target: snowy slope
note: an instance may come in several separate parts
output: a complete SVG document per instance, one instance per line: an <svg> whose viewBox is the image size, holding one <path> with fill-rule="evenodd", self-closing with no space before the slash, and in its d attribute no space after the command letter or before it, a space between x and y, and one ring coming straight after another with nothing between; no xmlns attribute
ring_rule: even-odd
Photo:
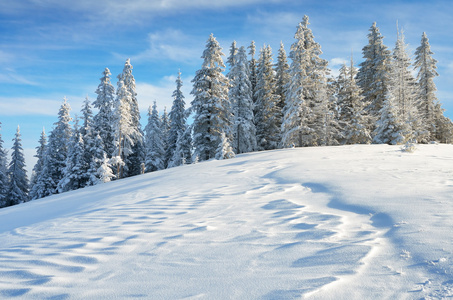
<svg viewBox="0 0 453 300"><path fill-rule="evenodd" d="M106 299L119 298L176 299L290 299L294 298L321 299L434 299L453 296L453 145L420 145L415 153L402 152L399 147L383 145L351 146L288 149L241 155L231 160L206 162L143 175L59 195L0 210L0 298L39 299Z"/></svg>

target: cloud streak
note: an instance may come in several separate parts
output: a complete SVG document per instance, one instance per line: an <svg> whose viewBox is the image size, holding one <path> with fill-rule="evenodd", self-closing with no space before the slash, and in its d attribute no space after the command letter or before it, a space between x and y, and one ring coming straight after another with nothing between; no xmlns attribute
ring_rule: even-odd
<svg viewBox="0 0 453 300"><path fill-rule="evenodd" d="M233 8L262 3L262 0L231 0L227 1L195 0L191 1L183 0L132 0L128 1L118 0L80 0L72 2L57 0L24 0L26 1L0 2L0 8L1 14L11 16L19 16L25 13L35 12L44 13L51 11L58 11L65 14L70 13L76 15L82 15L84 20L88 20L93 24L108 26L115 25L137 25L138 23L145 22L151 18L173 15L177 13L204 10L213 10ZM284 0L271 0L267 3L278 3Z"/></svg>
<svg viewBox="0 0 453 300"><path fill-rule="evenodd" d="M15 84L27 85L34 86L38 85L38 83L28 79L24 76L19 75L14 72L15 71L7 70L3 70L2 74L0 74L0 83Z"/></svg>
<svg viewBox="0 0 453 300"><path fill-rule="evenodd" d="M140 62L147 61L156 61L169 60L186 64L194 64L199 62L198 58L202 54L203 44L198 43L198 39L194 37L185 34L180 30L169 28L165 29L165 30L149 33L148 38L148 47L143 51L132 56L131 60ZM117 57L124 57L124 55L116 54Z"/></svg>
<svg viewBox="0 0 453 300"><path fill-rule="evenodd" d="M39 115L48 116L56 116L60 107L63 102L63 97L50 97L50 99L59 99L57 100L51 100L43 98L35 97L0 97L0 110L2 115L7 116L24 116L31 115L35 116ZM71 106L74 111L78 111L81 106L82 106L83 100L81 97L75 96L67 96L68 100Z"/></svg>
<svg viewBox="0 0 453 300"><path fill-rule="evenodd" d="M162 113L165 107L167 108L167 112L169 112L171 108L173 101L172 94L176 87L175 81L176 79L176 74L171 76L167 76L161 79L157 84L141 83L137 83L137 97L139 102L140 110L142 114L148 111L148 107L153 105L153 102L156 101L159 112ZM190 94L192 88L191 77L184 77L183 80L183 84L182 91L185 98L186 108L188 108L193 98ZM143 125L147 122L142 121Z"/></svg>

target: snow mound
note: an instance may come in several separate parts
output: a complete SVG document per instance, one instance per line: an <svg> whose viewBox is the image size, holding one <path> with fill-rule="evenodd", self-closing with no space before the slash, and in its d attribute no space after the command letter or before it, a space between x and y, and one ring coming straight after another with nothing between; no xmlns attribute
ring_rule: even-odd
<svg viewBox="0 0 453 300"><path fill-rule="evenodd" d="M43 299L97 299L110 298L195 299L285 299L305 297L309 299L427 299L453 296L452 244L453 145L418 145L415 152L404 152L397 146L376 145L287 149L239 155L235 159L207 162L165 170L49 197L0 210L0 298Z"/></svg>

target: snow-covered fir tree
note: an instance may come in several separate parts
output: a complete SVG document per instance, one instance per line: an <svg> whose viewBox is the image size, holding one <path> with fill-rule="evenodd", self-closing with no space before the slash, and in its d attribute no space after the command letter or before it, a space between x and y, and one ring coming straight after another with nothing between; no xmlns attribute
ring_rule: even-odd
<svg viewBox="0 0 453 300"><path fill-rule="evenodd" d="M178 134L175 151L171 160L168 167L174 167L178 166L192 163L192 127L186 125L184 132Z"/></svg>
<svg viewBox="0 0 453 300"><path fill-rule="evenodd" d="M168 132L168 136L166 154L166 159L168 167L178 165L173 159L177 146L178 138L182 137L187 127L187 118L186 114L184 96L181 89L183 84L181 77L181 72L178 72L178 76L176 80L176 88L172 94L173 98L173 103L169 115L170 124L170 128Z"/></svg>
<svg viewBox="0 0 453 300"><path fill-rule="evenodd" d="M64 98L64 101L59 111L58 116L58 121L54 123L55 127L52 131L49 138L49 145L48 149L52 148L55 150L50 150L53 154L55 151L55 162L57 167L53 170L57 173L53 177L57 183L62 177L62 173L65 166L65 162L67 157L68 151L68 146L69 142L72 132L70 122L73 120L70 116L70 112L71 108L66 98ZM49 156L49 153L45 154Z"/></svg>
<svg viewBox="0 0 453 300"><path fill-rule="evenodd" d="M26 172L25 160L22 147L20 129L18 125L14 140L11 156L11 160L8 167L8 183L7 188L6 201L5 206L10 206L18 204L25 202L29 200L28 196L29 186L28 178Z"/></svg>
<svg viewBox="0 0 453 300"><path fill-rule="evenodd" d="M217 148L221 140L222 132L225 133L227 140L232 141L232 120L231 105L228 96L229 87L230 87L229 81L223 73L225 66L222 59L223 54L222 49L212 33L208 40L202 56L203 62L201 69L197 71L193 81L193 89L191 93L194 97L192 104L192 108L194 113L193 130L193 142L195 149L195 154L201 161L215 158Z"/></svg>
<svg viewBox="0 0 453 300"><path fill-rule="evenodd" d="M142 171L142 164L144 160L145 153L143 133L141 129L140 118L140 113L137 98L135 79L132 73L133 66L130 63L130 59L127 59L122 72L118 77L118 83L123 81L123 85L130 95L123 100L130 102L128 104L130 112L130 121L133 128L134 134L129 136L131 139L130 143L131 151L128 155L124 157L124 162L125 164L122 177L126 177L140 174Z"/></svg>
<svg viewBox="0 0 453 300"><path fill-rule="evenodd" d="M55 125L54 129L50 132L46 149L43 161L43 165L41 173L38 176L36 183L33 188L33 199L37 199L58 193L57 186L63 177L63 172L66 166L66 162L68 155L68 147L72 132L70 124L71 120L70 113L71 108L65 97L64 101L59 110L58 117L58 121L53 125Z"/></svg>
<svg viewBox="0 0 453 300"><path fill-rule="evenodd" d="M104 150L109 158L113 155L115 148L114 141L113 118L113 114L115 99L115 90L113 86L110 81L110 76L111 74L109 68L104 68L103 77L99 79L101 82L95 92L97 96L96 100L93 102L93 106L98 109L98 113L94 117L94 130L99 133L103 143Z"/></svg>
<svg viewBox="0 0 453 300"><path fill-rule="evenodd" d="M57 186L59 194L61 193L85 187L89 179L87 172L88 168L88 163L85 158L85 147L83 137L80 129L78 125L78 120L76 116L73 132L68 146L68 153L62 178L59 182Z"/></svg>
<svg viewBox="0 0 453 300"><path fill-rule="evenodd" d="M83 158L86 164L86 168L85 172L88 174L88 178L91 176L89 168L92 157L92 153L90 148L94 142L95 135L94 132L94 123L92 110L90 102L87 96L81 109L82 115L82 125L80 128L80 133L82 137L83 141Z"/></svg>
<svg viewBox="0 0 453 300"><path fill-rule="evenodd" d="M234 152L238 154L253 151L256 149L256 131L254 122L252 93L252 89L249 77L250 74L248 66L248 62L245 48L241 46L235 58L236 62L230 72L232 80L232 86L229 92L229 97L232 104L234 117L233 128L233 133L234 137L233 142L233 146Z"/></svg>
<svg viewBox="0 0 453 300"><path fill-rule="evenodd" d="M237 60L238 49L236 41L233 41L230 47L230 50L229 55L226 62L229 67L229 71L227 75L228 79L230 79L230 81L232 81L234 80L232 70Z"/></svg>
<svg viewBox="0 0 453 300"><path fill-rule="evenodd" d="M444 109L442 108L440 103L437 103L434 108L434 113L433 111L435 126L435 140L436 140L442 143L453 143L453 124L450 118L446 117L444 114Z"/></svg>
<svg viewBox="0 0 453 300"><path fill-rule="evenodd" d="M289 69L290 81L287 86L286 95L286 100L282 124L282 145L285 147L296 146L300 147L312 144L311 136L313 131L309 126L309 121L312 111L305 93L307 85L303 84L307 81L308 76L307 71L308 58L306 53L305 36L305 30L306 26L305 22L300 22L294 37L296 40L291 46L291 50L289 56L291 59L291 64Z"/></svg>
<svg viewBox="0 0 453 300"><path fill-rule="evenodd" d="M229 141L224 133L222 133L221 136L221 140L217 149L215 158L219 160L235 158L235 154L232 147L231 146Z"/></svg>
<svg viewBox="0 0 453 300"><path fill-rule="evenodd" d="M37 185L36 184L41 173L43 169L44 160L44 156L46 152L47 140L47 136L46 136L44 128L43 129L39 140L39 144L36 148L36 153L34 157L36 157L37 161L33 168L30 183L29 199L35 199Z"/></svg>
<svg viewBox="0 0 453 300"><path fill-rule="evenodd" d="M256 49L255 43L256 42L252 41L248 48L250 57L249 64L249 74L250 72L249 78L251 86L251 91L253 104L255 105L256 101L255 93L256 91L257 77L257 60L255 59ZM256 113L255 109L253 113Z"/></svg>
<svg viewBox="0 0 453 300"><path fill-rule="evenodd" d="M6 204L7 185L8 181L7 174L7 153L3 145L4 142L0 133L0 208L5 206ZM1 121L0 124L1 126Z"/></svg>
<svg viewBox="0 0 453 300"><path fill-rule="evenodd" d="M53 180L50 174L50 168L49 170L50 163L52 160L50 156L44 155L42 162L42 168L41 173L37 174L36 181L31 188L29 195L29 199L32 200L39 199L51 195L55 193L56 185ZM45 153L47 154L49 150L48 151L48 144L45 149Z"/></svg>
<svg viewBox="0 0 453 300"><path fill-rule="evenodd" d="M295 36L296 41L291 45L291 51L289 56L292 60L289 71L290 77L290 81L287 87L285 105L282 126L282 143L285 148L293 145L299 147L316 145L319 140L319 130L325 115L323 111L319 107L315 109L316 106L321 104L326 100L322 97L328 97L327 88L327 81L326 77L328 73L327 65L327 61L319 57L322 53L320 45L314 41L314 37L309 27L308 16L304 16L303 20L298 27Z"/></svg>
<svg viewBox="0 0 453 300"><path fill-rule="evenodd" d="M131 107L132 100L132 96L128 89L124 84L122 80L118 81L117 98L115 102L114 117L114 135L115 149L114 153L116 165L116 172L115 174L117 179L125 177L129 174L128 169L130 165L126 164L128 158L133 152L133 147L139 138L140 140L141 133L139 129L134 123Z"/></svg>
<svg viewBox="0 0 453 300"><path fill-rule="evenodd" d="M145 144L146 148L145 165L145 172L151 172L164 169L165 167L165 151L163 138L162 131L162 127L161 120L158 113L156 101L154 101L153 108L149 107L148 114L148 122L145 128Z"/></svg>
<svg viewBox="0 0 453 300"><path fill-rule="evenodd" d="M326 84L324 88L317 91L315 101L316 105L313 110L317 118L313 128L316 130L316 135L318 138L317 145L324 146L328 146L339 145L341 140L343 137L340 124L339 126L339 118L337 104L332 87Z"/></svg>
<svg viewBox="0 0 453 300"><path fill-rule="evenodd" d="M419 87L418 90L418 97L420 108L420 112L425 122L428 133L427 140L439 140L439 136L436 131L438 131L436 127L437 121L435 120L436 114L435 112L438 101L436 94L437 89L433 79L438 76L436 63L438 62L433 57L433 53L430 46L428 38L425 32L423 32L420 45L417 48L415 52L415 59L414 66L417 71L417 78ZM436 113L440 113L438 109Z"/></svg>
<svg viewBox="0 0 453 300"><path fill-rule="evenodd" d="M86 181L83 186L88 186L93 185L97 183L99 178L98 175L98 170L103 162L105 154L107 155L100 133L95 130L92 111L90 103L87 97L84 103L82 110L82 118L83 124L80 132L82 136L84 149L83 157L85 162Z"/></svg>
<svg viewBox="0 0 453 300"><path fill-rule="evenodd" d="M388 85L388 93L393 93L401 120L407 125L409 132L408 138L412 141L427 142L427 131L426 133L424 122L419 113L419 105L417 97L417 84L409 68L412 66L411 60L407 52L407 45L405 42L402 30L398 35L392 58L390 62L390 73Z"/></svg>
<svg viewBox="0 0 453 300"><path fill-rule="evenodd" d="M166 107L164 107L164 111L161 117L160 126L161 124L161 132L164 154L163 161L164 159L164 168L167 168L168 164L168 160L166 158L166 154L168 147L168 142L171 125L171 122Z"/></svg>
<svg viewBox="0 0 453 300"><path fill-rule="evenodd" d="M90 102L88 96L84 99L83 105L81 110L82 116L82 125L80 129L80 132L82 136L86 135L88 131L92 130L94 122L93 119L93 114Z"/></svg>
<svg viewBox="0 0 453 300"><path fill-rule="evenodd" d="M370 122L369 127L372 131L374 129L375 121L379 118L381 109L386 98L388 88L390 69L389 70L390 52L383 43L383 37L379 31L375 21L369 30L368 38L369 42L362 50L364 60L361 64L357 76L357 82L363 92L364 102L368 104L367 111L370 116L369 120Z"/></svg>
<svg viewBox="0 0 453 300"><path fill-rule="evenodd" d="M387 93L386 98L381 109L379 113L380 117L376 124L376 128L373 134L374 137L373 140L374 143L383 143L391 145L399 145L404 144L409 141L410 133L410 129L407 123L402 120L396 100L393 93Z"/></svg>
<svg viewBox="0 0 453 300"><path fill-rule="evenodd" d="M255 95L256 99L255 108L255 116L256 136L257 146L258 150L269 150L278 148L281 138L280 131L282 116L281 108L278 105L280 99L276 92L276 80L273 68L272 57L272 52L270 46L264 46L260 52L260 58L258 62L258 69L256 90Z"/></svg>
<svg viewBox="0 0 453 300"><path fill-rule="evenodd" d="M102 183L110 182L115 176L112 170L111 165L111 161L104 152L104 156L97 171L96 181L95 179L93 182L93 186L94 185Z"/></svg>
<svg viewBox="0 0 453 300"><path fill-rule="evenodd" d="M139 123L140 121L140 115L138 103L137 99L136 86L135 79L132 73L133 68L130 62L130 59L127 59L124 66L122 73L117 76L118 80L123 82L123 85L130 95L127 100L130 107L131 124L136 127L140 127Z"/></svg>
<svg viewBox="0 0 453 300"><path fill-rule="evenodd" d="M367 126L368 123L366 114L364 110L365 104L363 100L362 91L356 82L356 78L357 70L354 66L352 56L349 68L345 64L340 68L340 73L336 81L336 93L339 115L339 123L342 129L343 137L341 144L367 144L371 142L371 136Z"/></svg>
<svg viewBox="0 0 453 300"><path fill-rule="evenodd" d="M111 180L115 176L110 176L110 173L114 174L113 171L114 166L112 166L104 150L102 138L94 130L90 130L84 138L85 144L85 153L89 155L88 164L88 168L87 172L88 178L87 186L94 185L101 182L105 182L101 177L106 178L108 175ZM110 168L110 171L105 170L103 174L98 173L100 168L106 169L107 167Z"/></svg>
<svg viewBox="0 0 453 300"><path fill-rule="evenodd" d="M278 54L277 62L275 66L276 78L276 93L280 98L278 105L283 112L285 105L286 93L286 89L288 84L290 80L289 71L289 67L286 52L284 48L283 42L281 42Z"/></svg>

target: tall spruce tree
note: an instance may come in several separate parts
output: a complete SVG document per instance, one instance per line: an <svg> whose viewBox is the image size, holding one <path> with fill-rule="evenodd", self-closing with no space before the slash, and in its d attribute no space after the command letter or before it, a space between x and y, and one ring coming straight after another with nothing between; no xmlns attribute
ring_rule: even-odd
<svg viewBox="0 0 453 300"><path fill-rule="evenodd" d="M36 196L35 198L37 192L36 188L38 187L37 184L38 179L43 169L44 161L44 156L46 152L47 140L47 136L46 136L44 128L43 129L40 137L39 144L36 148L36 155L33 157L37 157L37 161L33 168L30 183L30 187L29 198L32 199L36 199Z"/></svg>
<svg viewBox="0 0 453 300"><path fill-rule="evenodd" d="M41 172L38 177L33 194L33 199L37 199L58 193L57 187L64 175L63 173L66 166L66 162L68 155L68 148L69 142L72 132L70 124L71 120L70 113L71 108L65 96L64 101L59 110L58 117L58 121L54 123L55 127L50 133L43 161L43 167Z"/></svg>
<svg viewBox="0 0 453 300"><path fill-rule="evenodd" d="M186 126L185 131L181 134L179 132L178 137L176 144L176 148L172 158L170 162L169 167L173 167L192 163L192 127L187 125Z"/></svg>
<svg viewBox="0 0 453 300"><path fill-rule="evenodd" d="M157 109L157 105L155 101L153 107L149 107L148 114L148 122L145 128L145 144L146 148L145 167L145 172L151 172L161 170L165 168L165 151L163 138L162 133L162 126Z"/></svg>
<svg viewBox="0 0 453 300"><path fill-rule="evenodd" d="M28 197L29 185L28 178L26 172L25 160L22 147L20 129L18 125L14 140L11 156L11 160L8 167L8 185L6 199L6 206L10 206L22 203L28 201Z"/></svg>
<svg viewBox="0 0 453 300"><path fill-rule="evenodd" d="M181 77L181 72L178 72L178 76L176 80L176 88L172 94L173 98L173 103L169 115L170 124L170 128L168 132L168 136L166 153L166 157L167 165L170 167L178 165L173 159L177 146L178 137L182 137L187 127L187 118L185 109L185 105L184 96L181 89L183 84Z"/></svg>
<svg viewBox="0 0 453 300"><path fill-rule="evenodd" d="M115 90L113 86L110 81L110 76L111 74L109 68L104 69L103 76L100 80L101 82L95 92L97 96L96 100L93 102L93 106L98 109L98 113L94 117L94 123L93 125L96 132L98 132L102 140L104 149L104 150L109 158L113 155L115 148L114 142L113 117L114 119L113 113L115 101Z"/></svg>
<svg viewBox="0 0 453 300"><path fill-rule="evenodd" d="M90 102L88 96L84 99L83 105L81 110L82 116L82 124L80 128L80 133L84 136L90 131L92 130L94 122L93 118L93 114Z"/></svg>
<svg viewBox="0 0 453 300"><path fill-rule="evenodd" d="M278 104L280 100L278 95L276 93L276 79L274 73L272 61L272 54L270 46L264 46L260 52L260 58L258 62L258 69L256 90L255 94L256 100L256 113L255 117L257 146L258 150L269 150L278 148L280 141L280 132L282 113Z"/></svg>
<svg viewBox="0 0 453 300"><path fill-rule="evenodd" d="M4 148L3 145L4 141L3 141L0 133L0 208L6 206L7 184L8 184L7 169L7 152ZM1 121L0 124L1 126Z"/></svg>
<svg viewBox="0 0 453 300"><path fill-rule="evenodd" d="M126 177L140 174L142 171L142 164L144 161L145 152L143 134L140 122L140 113L137 98L135 79L132 73L133 66L130 63L130 59L127 59L122 73L118 77L119 82L122 81L124 87L130 95L123 100L128 101L128 105L130 112L130 119L131 125L135 134L129 136L131 139L130 143L131 151L128 155L124 157L124 161L125 165L123 171L122 177Z"/></svg>
<svg viewBox="0 0 453 300"><path fill-rule="evenodd" d="M317 106L322 104L326 100L322 97L328 97L327 88L327 81L326 77L328 73L327 65L327 61L319 57L322 53L320 45L314 41L314 37L309 27L308 16L304 16L303 20L298 27L295 36L296 41L291 45L291 51L289 56L292 60L289 71L290 77L290 81L287 87L286 96L286 100L282 125L282 143L284 147L293 146L312 146L317 144L319 140L320 128L319 124L323 123L324 112Z"/></svg>
<svg viewBox="0 0 453 300"><path fill-rule="evenodd" d="M254 107L254 114L256 114L255 106L256 100L255 94L256 90L257 78L257 60L255 59L256 49L255 43L256 42L252 41L248 48L250 57L251 57L249 61L249 68L250 76L249 76L251 87L252 100Z"/></svg>
<svg viewBox="0 0 453 300"><path fill-rule="evenodd" d="M55 127L51 134L49 138L49 148L54 148L56 168L53 170L56 172L54 176L55 182L58 182L62 177L62 173L65 166L65 162L67 157L68 151L68 146L69 142L72 132L70 122L73 120L70 116L70 112L71 108L66 98L64 98L64 101L59 111L58 116L58 121L54 123Z"/></svg>
<svg viewBox="0 0 453 300"><path fill-rule="evenodd" d="M425 129L424 121L420 118L419 109L419 105L417 97L417 90L418 86L411 72L410 68L412 64L409 56L407 52L407 44L405 43L403 31L398 31L398 35L392 58L390 62L390 72L389 85L387 93L392 93L396 103L401 120L407 126L407 138L412 141L427 142L427 133Z"/></svg>
<svg viewBox="0 0 453 300"><path fill-rule="evenodd" d="M376 121L380 116L380 111L386 98L389 83L390 65L390 52L383 43L383 37L379 31L375 21L369 30L368 38L369 42L362 50L364 60L361 64L357 76L357 82L363 91L364 101L369 105L366 109L370 117L369 119L370 123L369 126L370 130L374 130Z"/></svg>
<svg viewBox="0 0 453 300"><path fill-rule="evenodd" d="M371 142L371 136L367 126L368 123L366 114L364 110L365 104L363 101L362 91L356 82L356 78L357 70L354 66L352 56L349 68L344 64L340 70L340 73L336 82L336 91L339 115L339 123L342 129L343 137L341 143L346 144L367 144Z"/></svg>
<svg viewBox="0 0 453 300"><path fill-rule="evenodd" d="M287 56L284 47L283 42L281 42L278 54L277 62L275 66L276 78L276 93L280 98L278 105L283 113L283 111L285 106L286 92L287 87L290 80L289 71L289 66L287 60Z"/></svg>
<svg viewBox="0 0 453 300"><path fill-rule="evenodd" d="M80 132L82 136L83 142L83 156L85 169L84 170L85 173L83 186L87 186L96 184L99 181L98 170L101 166L104 160L105 151L103 141L99 133L95 131L93 116L90 103L87 97L82 108L82 119L83 123Z"/></svg>
<svg viewBox="0 0 453 300"><path fill-rule="evenodd" d="M37 179L32 188L29 195L31 200L39 199L51 195L55 193L56 185L53 180L51 176L51 164L52 160L50 156L47 156L47 153L49 153L48 144L45 149L45 154L42 160L42 168L41 172L37 175Z"/></svg>
<svg viewBox="0 0 453 300"><path fill-rule="evenodd" d="M201 69L197 71L193 81L193 89L191 93L194 97L192 104L192 108L194 112L193 131L193 141L196 155L200 161L215 158L217 148L221 140L222 132L225 133L227 140L232 141L232 120L231 105L228 96L228 92L230 85L228 80L223 73L225 66L222 59L223 54L222 49L212 33L208 40L202 56L203 62Z"/></svg>
<svg viewBox="0 0 453 300"><path fill-rule="evenodd" d="M113 167L104 150L102 138L101 139L100 135L93 130L89 130L84 138L85 144L85 152L88 157L88 167L87 174L88 180L86 184L87 186L94 185L98 184L98 183L110 181L114 176Z"/></svg>
<svg viewBox="0 0 453 300"><path fill-rule="evenodd" d="M316 122L313 127L316 131L316 134L318 138L317 145L324 146L328 146L339 145L341 140L343 136L339 122L339 118L337 104L336 99L334 95L333 88L329 85L325 85L325 87L317 91L315 101L316 99L316 105L314 108L314 112L317 117Z"/></svg>
<svg viewBox="0 0 453 300"><path fill-rule="evenodd" d="M236 62L230 72L232 80L232 86L229 92L229 97L232 104L234 117L233 128L233 132L234 138L233 145L234 152L238 154L253 151L256 149L256 131L254 122L252 92L251 84L249 79L250 73L245 48L241 46L235 58Z"/></svg>
<svg viewBox="0 0 453 300"><path fill-rule="evenodd" d="M450 118L446 117L444 114L444 109L442 108L440 103L437 103L434 108L434 114L435 130L436 128L435 135L434 139L442 143L453 143L453 124Z"/></svg>
<svg viewBox="0 0 453 300"><path fill-rule="evenodd" d="M232 70L237 61L238 48L237 45L236 41L233 41L231 47L230 45L230 50L229 55L227 59L227 63L229 67L229 71L227 75L228 79L230 79L230 81L232 81L234 80Z"/></svg>
<svg viewBox="0 0 453 300"><path fill-rule="evenodd" d="M422 117L425 121L428 134L427 140L439 140L438 129L437 127L438 123L435 118L438 116L443 115L443 113L439 114L439 109L436 113L436 107L439 103L436 94L437 89L433 79L438 76L437 70L437 61L431 56L434 54L431 50L428 38L425 32L423 32L420 45L415 52L415 59L414 66L417 71L417 78L419 87L418 91L418 95L420 110Z"/></svg>
<svg viewBox="0 0 453 300"><path fill-rule="evenodd" d="M165 155L169 146L168 142L171 125L171 121L168 113L166 107L164 107L164 111L161 117L160 123L161 127L161 131L162 141L164 149L163 162L164 160L164 168L167 168L168 164L169 161L166 159L166 155Z"/></svg>
<svg viewBox="0 0 453 300"><path fill-rule="evenodd" d="M114 154L116 167L115 174L118 179L125 177L130 173L128 169L130 165L126 164L128 158L134 151L133 147L141 135L139 128L135 126L131 108L132 96L127 87L122 80L118 81L117 98L115 102L114 117L114 137L115 149Z"/></svg>
<svg viewBox="0 0 453 300"><path fill-rule="evenodd" d="M61 193L85 187L87 182L89 178L87 174L88 164L84 157L85 151L85 147L84 143L83 136L79 127L77 116L75 119L75 123L72 135L68 145L68 152L64 170L63 171L63 176L58 183L57 188L59 193Z"/></svg>
<svg viewBox="0 0 453 300"><path fill-rule="evenodd" d="M376 124L376 128L373 135L374 136L373 141L375 143L381 143L393 145L400 145L406 143L408 140L409 133L409 129L406 122L404 121L399 113L399 109L394 94L390 92L386 93L386 98L383 104L383 106L379 112L379 118Z"/></svg>

